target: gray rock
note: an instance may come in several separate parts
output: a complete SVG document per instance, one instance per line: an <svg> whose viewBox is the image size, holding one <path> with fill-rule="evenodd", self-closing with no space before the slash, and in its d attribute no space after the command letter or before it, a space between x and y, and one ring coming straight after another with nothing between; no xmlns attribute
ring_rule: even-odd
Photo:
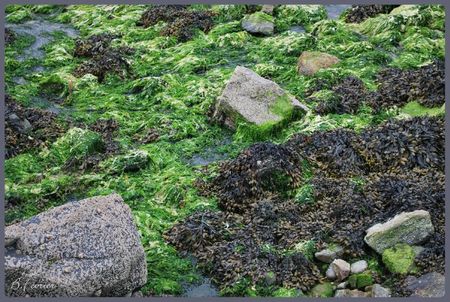
<svg viewBox="0 0 450 302"><path fill-rule="evenodd" d="M337 289L345 289L347 287L348 283L347 281L343 282L342 282L337 285Z"/></svg>
<svg viewBox="0 0 450 302"><path fill-rule="evenodd" d="M322 262L329 263L334 262L332 261L342 256L344 251L342 247L338 246L334 247L325 249L315 253L315 258Z"/></svg>
<svg viewBox="0 0 450 302"><path fill-rule="evenodd" d="M263 12L256 12L246 16L242 19L241 24L243 29L252 34L272 35L274 31L273 17Z"/></svg>
<svg viewBox="0 0 450 302"><path fill-rule="evenodd" d="M369 297L371 293L367 293L356 289L352 290L348 289L340 289L335 292L335 296L333 297Z"/></svg>
<svg viewBox="0 0 450 302"><path fill-rule="evenodd" d="M266 13L267 14L272 15L273 13L273 11L275 7L275 5L263 5L261 11L262 12Z"/></svg>
<svg viewBox="0 0 450 302"><path fill-rule="evenodd" d="M424 247L420 246L412 246L413 249L416 256L416 257L420 255L425 249Z"/></svg>
<svg viewBox="0 0 450 302"><path fill-rule="evenodd" d="M26 132L32 129L32 126L30 122L26 119L24 119L21 124L23 131Z"/></svg>
<svg viewBox="0 0 450 302"><path fill-rule="evenodd" d="M42 213L22 222L7 227L5 231L5 239L10 244L6 249L5 261L6 291L7 296L29 296L33 297L54 296L124 296L145 284L147 279L146 257L129 208L117 193L108 196L96 197L65 204Z"/></svg>
<svg viewBox="0 0 450 302"><path fill-rule="evenodd" d="M326 273L326 277L330 280L334 280L336 279L336 275L332 267L330 266L332 265L330 265L327 270Z"/></svg>
<svg viewBox="0 0 450 302"><path fill-rule="evenodd" d="M408 276L405 281L406 290L411 292L411 296L428 297L443 297L445 294L445 277L437 272L432 272L421 276L419 278L412 276Z"/></svg>
<svg viewBox="0 0 450 302"><path fill-rule="evenodd" d="M381 254L386 249L394 246L399 243L405 243L409 245L421 244L430 234L434 233L434 229L430 215L427 211L421 210L417 210L412 212L403 212L386 222L381 224L377 224L373 226L366 231L366 235L364 239L367 244L377 252Z"/></svg>
<svg viewBox="0 0 450 302"><path fill-rule="evenodd" d="M368 267L368 265L367 261L363 260L361 260L356 262L355 262L351 264L351 272L352 274L361 273L365 271Z"/></svg>
<svg viewBox="0 0 450 302"><path fill-rule="evenodd" d="M19 118L15 113L11 113L13 114L8 115L7 120L8 118L9 123L13 126L19 131L23 133L25 133L32 129L32 125L31 124L27 119L23 119Z"/></svg>
<svg viewBox="0 0 450 302"><path fill-rule="evenodd" d="M371 295L371 297L391 297L391 293L390 289L383 287L379 284L373 284L368 291L370 291Z"/></svg>
<svg viewBox="0 0 450 302"><path fill-rule="evenodd" d="M141 298L143 297L143 293L139 290L134 292L133 292L131 296L132 297Z"/></svg>
<svg viewBox="0 0 450 302"><path fill-rule="evenodd" d="M315 51L303 51L298 60L297 68L298 74L310 76L315 74L319 70L328 68L338 63L340 60L335 56Z"/></svg>
<svg viewBox="0 0 450 302"><path fill-rule="evenodd" d="M337 281L341 281L346 279L349 276L350 272L350 264L347 262L341 259L336 259L330 265L334 271L335 272Z"/></svg>
<svg viewBox="0 0 450 302"><path fill-rule="evenodd" d="M230 128L235 129L237 120L240 118L252 124L261 125L268 122L278 122L284 119L283 117L271 111L272 106L282 99L286 98L292 105L295 110L307 111L309 109L283 90L280 86L273 82L260 76L251 70L241 66L237 66L234 72L221 95L218 99L213 117L224 122Z"/></svg>

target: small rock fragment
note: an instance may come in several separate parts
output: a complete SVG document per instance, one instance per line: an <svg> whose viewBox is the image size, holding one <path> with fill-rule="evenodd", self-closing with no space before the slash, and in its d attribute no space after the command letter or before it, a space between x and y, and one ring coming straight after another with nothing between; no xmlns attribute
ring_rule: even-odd
<svg viewBox="0 0 450 302"><path fill-rule="evenodd" d="M371 297L391 297L391 293L390 289L383 287L379 284L374 284L371 286L366 288L366 292L367 291L371 292Z"/></svg>
<svg viewBox="0 0 450 302"><path fill-rule="evenodd" d="M351 264L351 273L354 274L360 273L364 272L367 268L368 266L367 261L363 260L361 260L356 262L355 262Z"/></svg>
<svg viewBox="0 0 450 302"><path fill-rule="evenodd" d="M342 247L338 246L334 247L325 249L321 251L315 253L315 257L320 261L327 263L331 263L334 260L342 256L344 251Z"/></svg>
<svg viewBox="0 0 450 302"><path fill-rule="evenodd" d="M332 267L330 266L332 265L330 265L327 270L326 273L326 277L330 280L334 280L336 279L336 275Z"/></svg>
<svg viewBox="0 0 450 302"><path fill-rule="evenodd" d="M344 289L339 289L341 290L337 290L334 297L369 297L370 293L368 293L355 289L356 290Z"/></svg>
<svg viewBox="0 0 450 302"><path fill-rule="evenodd" d="M335 273L338 281L341 281L347 278L350 273L350 264L347 262L341 259L335 259L331 264L331 266Z"/></svg>

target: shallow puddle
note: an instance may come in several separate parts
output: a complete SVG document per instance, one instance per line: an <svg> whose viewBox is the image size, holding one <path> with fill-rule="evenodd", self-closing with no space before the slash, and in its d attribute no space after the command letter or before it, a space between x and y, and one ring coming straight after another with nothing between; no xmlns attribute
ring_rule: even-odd
<svg viewBox="0 0 450 302"><path fill-rule="evenodd" d="M47 44L52 41L52 33L60 31L65 33L68 37L75 38L79 34L77 30L69 26L64 24L56 23L46 20L41 17L35 19L18 24L7 24L7 27L12 30L16 33L20 35L30 35L36 38L35 39L34 43L23 51L23 52L17 59L21 62L31 58L42 59L45 55L43 48Z"/></svg>
<svg viewBox="0 0 450 302"><path fill-rule="evenodd" d="M348 8L352 6L350 5L325 5L325 9L327 10L329 19L338 19L339 17L342 13L344 11Z"/></svg>

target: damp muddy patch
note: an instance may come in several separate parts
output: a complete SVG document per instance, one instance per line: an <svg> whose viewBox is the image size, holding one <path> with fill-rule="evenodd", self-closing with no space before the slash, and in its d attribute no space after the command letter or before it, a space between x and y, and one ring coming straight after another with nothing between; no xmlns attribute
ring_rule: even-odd
<svg viewBox="0 0 450 302"><path fill-rule="evenodd" d="M38 18L17 24L7 24L8 28L13 31L18 35L25 35L32 36L36 39L30 46L23 50L23 53L17 58L20 63L30 58L43 59L45 55L43 47L48 44L53 40L53 33L58 32L62 32L71 38L75 38L79 34L77 30L65 24L56 23L45 19L39 16Z"/></svg>

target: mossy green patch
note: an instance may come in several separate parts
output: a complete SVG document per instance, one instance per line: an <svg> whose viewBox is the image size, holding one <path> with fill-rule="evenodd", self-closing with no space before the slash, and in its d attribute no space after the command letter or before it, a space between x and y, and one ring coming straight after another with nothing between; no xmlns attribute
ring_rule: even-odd
<svg viewBox="0 0 450 302"><path fill-rule="evenodd" d="M311 292L310 292L309 296L314 297L324 298L333 296L334 290L333 286L330 282L327 282L319 284L312 288Z"/></svg>
<svg viewBox="0 0 450 302"><path fill-rule="evenodd" d="M433 116L441 115L445 114L445 104L440 107L430 108L428 108L415 101L414 102L410 102L403 107L400 111L401 113L406 114L413 117L418 116L422 116L426 115Z"/></svg>
<svg viewBox="0 0 450 302"><path fill-rule="evenodd" d="M390 272L395 273L401 274L405 274L409 272L414 262L415 257L415 253L413 248L406 244L398 244L393 247L385 250L384 249L382 256L383 263L384 263Z"/></svg>
<svg viewBox="0 0 450 302"><path fill-rule="evenodd" d="M367 272L363 273L360 273L351 275L348 280L350 287L359 289L364 288L367 286L372 285L374 281L372 275L369 273L365 273Z"/></svg>
<svg viewBox="0 0 450 302"><path fill-rule="evenodd" d="M45 157L49 158L49 160L58 162L63 163L69 160L76 159L80 159L91 154L95 152L101 151L103 147L103 142L99 134L89 130L78 128L71 128L67 133L56 141L53 145L48 152Z"/></svg>

